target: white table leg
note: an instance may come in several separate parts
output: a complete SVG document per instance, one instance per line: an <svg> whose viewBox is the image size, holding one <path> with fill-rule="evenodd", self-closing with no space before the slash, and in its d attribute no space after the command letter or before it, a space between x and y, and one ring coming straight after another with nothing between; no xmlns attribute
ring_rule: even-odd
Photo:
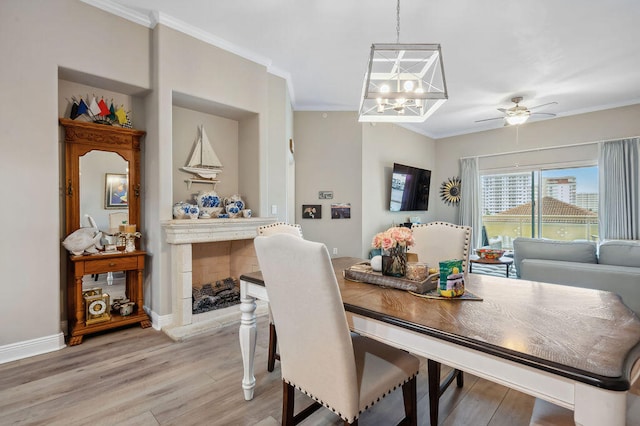
<svg viewBox="0 0 640 426"><path fill-rule="evenodd" d="M240 281L241 293L240 304L241 317L239 335L244 372L242 383L245 400L252 400L255 386L254 367L254 359L257 335L256 322L256 313L255 315L256 305L255 298L248 295L247 283Z"/></svg>
<svg viewBox="0 0 640 426"><path fill-rule="evenodd" d="M626 406L627 392L610 391L580 383L576 383L575 390L574 420L577 425L595 425L624 426L626 423Z"/></svg>

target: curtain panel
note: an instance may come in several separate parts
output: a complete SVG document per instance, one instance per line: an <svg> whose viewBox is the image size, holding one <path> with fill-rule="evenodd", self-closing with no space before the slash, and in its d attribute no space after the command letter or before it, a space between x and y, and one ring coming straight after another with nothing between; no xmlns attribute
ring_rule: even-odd
<svg viewBox="0 0 640 426"><path fill-rule="evenodd" d="M609 239L640 239L640 202L639 198L640 182L640 161L639 157L640 145L640 138L635 138L604 142L600 142L598 163L599 173L599 218L600 240Z"/></svg>
<svg viewBox="0 0 640 426"><path fill-rule="evenodd" d="M478 164L478 157L472 157L470 158L464 158L460 159L461 171L461 196L459 212L459 225L472 226L472 235L471 239L472 249L482 247L482 237L481 232L482 224L480 200L480 182Z"/></svg>

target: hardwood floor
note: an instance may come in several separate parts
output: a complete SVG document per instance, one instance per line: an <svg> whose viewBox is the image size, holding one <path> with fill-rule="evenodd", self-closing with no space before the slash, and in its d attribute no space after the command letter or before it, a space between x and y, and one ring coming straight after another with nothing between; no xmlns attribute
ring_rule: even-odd
<svg viewBox="0 0 640 426"><path fill-rule="evenodd" d="M240 384L243 372L238 340L238 325L233 325L179 342L172 341L162 332L135 326L98 335L87 336L82 344L51 353L0 365L0 425L182 425L254 425L267 426L279 424L282 398L279 362L272 373L266 372L267 352L267 317L258 318L259 331L256 353L256 389L253 401L245 401ZM453 387L447 390L440 403L440 425L528 425L534 399L529 396L465 373L465 386L461 389ZM360 425L395 425L403 413L401 395L399 390L377 404L360 418ZM418 380L419 425L429 425L426 361ZM303 425L342 425L341 421L329 410L319 410L305 421ZM296 394L297 410L310 400L302 394ZM443 374L449 373L443 365Z"/></svg>

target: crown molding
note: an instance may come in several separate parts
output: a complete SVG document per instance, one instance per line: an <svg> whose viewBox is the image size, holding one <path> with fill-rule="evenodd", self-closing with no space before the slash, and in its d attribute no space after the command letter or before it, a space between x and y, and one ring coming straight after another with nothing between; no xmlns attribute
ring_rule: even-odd
<svg viewBox="0 0 640 426"><path fill-rule="evenodd" d="M295 106L295 96L291 76L289 72L273 65L271 59L258 54L248 49L241 47L201 29L189 24L170 15L156 11L145 14L126 7L109 0L80 0L85 3L122 18L151 29L155 28L157 24L161 24L211 45L224 50L265 67L268 73L282 78L286 80L291 101Z"/></svg>

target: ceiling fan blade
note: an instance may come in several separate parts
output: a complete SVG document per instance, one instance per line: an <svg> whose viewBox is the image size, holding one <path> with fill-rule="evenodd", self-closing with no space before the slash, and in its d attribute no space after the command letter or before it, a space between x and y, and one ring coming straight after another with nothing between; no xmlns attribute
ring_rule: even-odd
<svg viewBox="0 0 640 426"><path fill-rule="evenodd" d="M478 120L475 121L476 123L495 120L502 119L504 119L504 117L493 117L495 118L491 118Z"/></svg>
<svg viewBox="0 0 640 426"><path fill-rule="evenodd" d="M534 109L539 108L550 105L558 104L558 102L554 102L556 101L552 102L551 102L539 105L532 107L529 108L529 110L530 110Z"/></svg>
<svg viewBox="0 0 640 426"><path fill-rule="evenodd" d="M534 112L530 114L533 115L543 115L552 116L556 116L556 114L550 113Z"/></svg>

